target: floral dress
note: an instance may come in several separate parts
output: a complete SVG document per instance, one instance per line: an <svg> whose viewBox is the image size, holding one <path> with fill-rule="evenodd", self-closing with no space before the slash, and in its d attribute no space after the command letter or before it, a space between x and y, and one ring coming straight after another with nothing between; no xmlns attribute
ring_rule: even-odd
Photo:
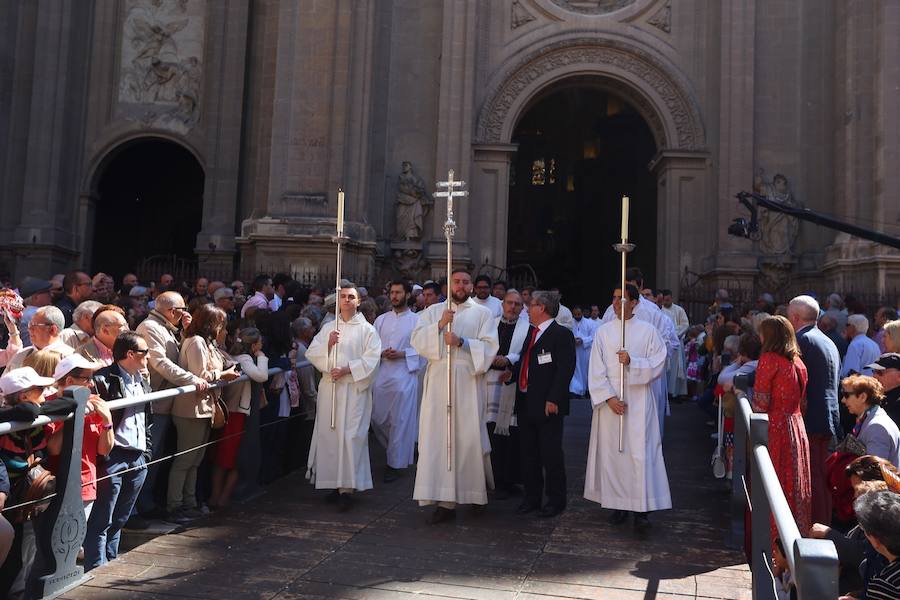
<svg viewBox="0 0 900 600"><path fill-rule="evenodd" d="M753 402L753 411L767 413L769 418L768 433L768 450L786 498L794 516L801 536L807 535L811 524L811 488L809 444L805 429L801 408L805 403L805 395L808 376L805 366L798 356L792 361L775 353L767 352L760 358L755 378ZM773 522L772 527L773 538L778 535Z"/></svg>

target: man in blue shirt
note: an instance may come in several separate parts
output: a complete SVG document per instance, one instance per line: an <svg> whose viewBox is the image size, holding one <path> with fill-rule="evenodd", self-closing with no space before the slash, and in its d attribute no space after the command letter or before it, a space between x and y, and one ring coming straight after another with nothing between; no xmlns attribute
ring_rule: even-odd
<svg viewBox="0 0 900 600"><path fill-rule="evenodd" d="M121 530L128 518L137 499L146 475L146 457L150 449L148 434L148 404L141 404L114 411L113 415L114 445L108 456L98 466L98 479L111 474L111 477L98 481L96 499L88 520L84 548L85 552L84 569L88 571L117 557ZM141 374L147 370L148 347L145 340L134 332L126 331L117 336L112 349L114 363L94 374L97 391L105 401L141 396L150 392L150 385Z"/></svg>
<svg viewBox="0 0 900 600"><path fill-rule="evenodd" d="M881 351L877 343L866 335L869 327L868 319L864 315L854 314L847 317L847 325L845 329L845 337L850 340L840 373L841 379L855 372L867 376L872 376L872 370L865 367L875 361L881 356Z"/></svg>

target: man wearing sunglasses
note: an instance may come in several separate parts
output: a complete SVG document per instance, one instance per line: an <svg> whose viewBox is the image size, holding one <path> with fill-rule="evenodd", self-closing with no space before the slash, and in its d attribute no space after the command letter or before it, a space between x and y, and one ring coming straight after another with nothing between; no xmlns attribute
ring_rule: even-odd
<svg viewBox="0 0 900 600"><path fill-rule="evenodd" d="M150 375L150 386L155 391L187 385L196 385L199 392L208 389L208 382L179 366L182 332L191 322L191 315L187 311L183 297L178 292L168 291L157 296L155 306L146 319L139 324L136 331L145 341L149 350L147 357ZM166 399L151 404L154 445L153 460L162 456L168 434L172 429L171 409L174 399ZM159 469L159 465L152 465L149 469L143 491L137 503L138 510L143 517L162 516L163 509L156 506L154 490Z"/></svg>
<svg viewBox="0 0 900 600"><path fill-rule="evenodd" d="M128 519L147 475L146 464L151 445L148 434L149 404L139 404L114 411L112 427L114 434L114 444L108 455L99 467L100 480L97 485L97 497L87 524L87 531L84 543L85 554L84 569L88 571L117 557L121 530ZM147 368L148 345L145 340L134 332L126 331L117 336L112 349L114 363L96 372L94 381L98 394L107 402L123 398L136 397L149 393L152 389L142 374Z"/></svg>

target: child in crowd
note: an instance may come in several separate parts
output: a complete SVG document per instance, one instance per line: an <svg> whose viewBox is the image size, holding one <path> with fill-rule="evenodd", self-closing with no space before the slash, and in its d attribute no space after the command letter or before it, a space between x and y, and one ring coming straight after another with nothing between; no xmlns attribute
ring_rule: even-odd
<svg viewBox="0 0 900 600"><path fill-rule="evenodd" d="M796 599L796 589L785 554L783 544L780 538L775 538L773 552L773 574L775 578L775 587L778 600L792 600Z"/></svg>

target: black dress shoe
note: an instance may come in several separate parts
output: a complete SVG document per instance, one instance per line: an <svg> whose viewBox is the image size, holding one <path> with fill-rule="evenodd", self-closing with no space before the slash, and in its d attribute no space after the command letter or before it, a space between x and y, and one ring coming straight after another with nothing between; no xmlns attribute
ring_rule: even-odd
<svg viewBox="0 0 900 600"><path fill-rule="evenodd" d="M558 507L548 504L540 510L537 516L540 518L551 518L556 516L563 512L564 508Z"/></svg>
<svg viewBox="0 0 900 600"><path fill-rule="evenodd" d="M427 522L431 525L434 525L453 520L455 520L456 514L456 509L449 509L438 506L429 518Z"/></svg>
<svg viewBox="0 0 900 600"><path fill-rule="evenodd" d="M325 502L329 504L333 504L337 502L339 498L340 494L338 490L334 488L325 498Z"/></svg>
<svg viewBox="0 0 900 600"><path fill-rule="evenodd" d="M529 501L525 499L516 509L516 514L526 514L540 509L539 505Z"/></svg>
<svg viewBox="0 0 900 600"><path fill-rule="evenodd" d="M395 481L401 477L404 471L400 469L395 469L391 467L387 467L383 479L383 483L390 483Z"/></svg>
<svg viewBox="0 0 900 600"><path fill-rule="evenodd" d="M646 534L651 530L652 526L649 520L647 513L636 513L634 520L634 529L636 533L641 534Z"/></svg>
<svg viewBox="0 0 900 600"><path fill-rule="evenodd" d="M149 528L149 524L147 520L141 517L142 516L132 515L127 521L124 526L125 529L134 530L145 530Z"/></svg>
<svg viewBox="0 0 900 600"><path fill-rule="evenodd" d="M354 500L350 493L340 493L337 500L338 510L340 512L346 512L353 506Z"/></svg>
<svg viewBox="0 0 900 600"><path fill-rule="evenodd" d="M614 525L618 525L623 523L627 519L628 515L628 511L618 510L614 510L612 514L608 517L608 523Z"/></svg>

